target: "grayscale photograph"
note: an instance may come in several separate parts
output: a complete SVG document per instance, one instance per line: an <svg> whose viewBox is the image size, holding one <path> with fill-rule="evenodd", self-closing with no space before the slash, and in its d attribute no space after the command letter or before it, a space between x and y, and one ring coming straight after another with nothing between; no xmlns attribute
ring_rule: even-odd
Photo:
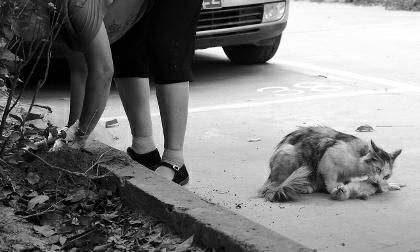
<svg viewBox="0 0 420 252"><path fill-rule="evenodd" d="M420 252L420 166L420 111L420 0L0 0L0 252L354 252Z"/></svg>

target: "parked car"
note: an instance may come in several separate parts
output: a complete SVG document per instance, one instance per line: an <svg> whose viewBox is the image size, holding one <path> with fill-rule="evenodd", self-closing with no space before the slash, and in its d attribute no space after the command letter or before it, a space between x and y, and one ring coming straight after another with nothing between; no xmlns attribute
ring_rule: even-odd
<svg viewBox="0 0 420 252"><path fill-rule="evenodd" d="M279 46L283 32L287 24L289 5L289 0L274 1L272 0L204 0L202 9L198 23L196 35L196 48L201 49L213 47L222 47L227 56L232 62L242 64L255 64L264 63L274 56Z"/></svg>

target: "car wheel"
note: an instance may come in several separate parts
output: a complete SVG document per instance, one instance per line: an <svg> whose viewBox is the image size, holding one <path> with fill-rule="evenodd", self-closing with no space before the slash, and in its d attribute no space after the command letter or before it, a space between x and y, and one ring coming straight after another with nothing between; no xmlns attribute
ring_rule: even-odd
<svg viewBox="0 0 420 252"><path fill-rule="evenodd" d="M280 35L264 45L245 45L229 46L223 47L223 49L228 58L234 63L241 64L262 64L266 62L272 58L275 54L279 46L281 39L281 35Z"/></svg>

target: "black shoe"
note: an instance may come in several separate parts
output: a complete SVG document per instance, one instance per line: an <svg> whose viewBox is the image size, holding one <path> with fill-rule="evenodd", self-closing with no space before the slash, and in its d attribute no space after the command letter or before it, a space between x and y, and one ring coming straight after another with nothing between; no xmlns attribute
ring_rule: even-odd
<svg viewBox="0 0 420 252"><path fill-rule="evenodd" d="M159 153L158 149L156 149L152 151L147 153L141 154L136 153L131 147L127 147L127 153L133 160L150 169L154 171L161 160L161 157Z"/></svg>
<svg viewBox="0 0 420 252"><path fill-rule="evenodd" d="M176 166L178 165L173 165L169 163L162 161L156 165L155 171L158 167L163 166L171 169L175 172L174 179L173 177L172 181L182 186L187 184L189 181L189 175L188 173L185 165L182 165L182 167Z"/></svg>

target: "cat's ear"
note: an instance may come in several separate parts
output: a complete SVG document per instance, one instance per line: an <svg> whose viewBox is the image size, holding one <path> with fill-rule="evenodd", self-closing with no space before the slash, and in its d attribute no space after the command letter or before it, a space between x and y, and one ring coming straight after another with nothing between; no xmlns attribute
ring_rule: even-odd
<svg viewBox="0 0 420 252"><path fill-rule="evenodd" d="M393 161L401 154L402 150L403 149L399 149L395 151L390 154L391 158Z"/></svg>
<svg viewBox="0 0 420 252"><path fill-rule="evenodd" d="M371 150L368 151L368 152L363 158L366 163L370 163L378 161L377 155Z"/></svg>
<svg viewBox="0 0 420 252"><path fill-rule="evenodd" d="M381 149L372 141L374 140L371 140L371 144L372 148L375 153L380 153L381 151Z"/></svg>

